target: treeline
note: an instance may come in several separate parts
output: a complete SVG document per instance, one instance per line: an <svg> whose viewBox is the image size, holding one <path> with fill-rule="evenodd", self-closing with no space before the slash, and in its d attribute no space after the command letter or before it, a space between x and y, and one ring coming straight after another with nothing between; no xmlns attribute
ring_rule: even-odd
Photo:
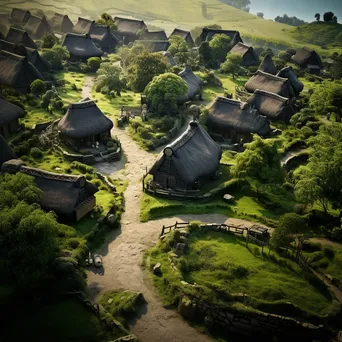
<svg viewBox="0 0 342 342"><path fill-rule="evenodd" d="M293 26L301 26L307 23L303 20L297 18L296 16L290 17L286 14L282 15L284 16L277 16L274 20L277 22Z"/></svg>

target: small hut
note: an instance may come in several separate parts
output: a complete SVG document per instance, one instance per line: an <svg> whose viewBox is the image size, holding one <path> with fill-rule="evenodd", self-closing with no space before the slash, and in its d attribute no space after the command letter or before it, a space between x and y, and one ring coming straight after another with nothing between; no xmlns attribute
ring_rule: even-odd
<svg viewBox="0 0 342 342"><path fill-rule="evenodd" d="M109 26L107 26L95 25L97 24L93 25L90 32L90 36L91 38L103 52L105 52L109 53L114 52L116 47L118 43L118 39L111 31Z"/></svg>
<svg viewBox="0 0 342 342"><path fill-rule="evenodd" d="M244 142L248 142L252 141L252 134L255 133L261 136L267 136L271 130L269 121L264 117L260 115L256 109L251 108L251 106L245 103L224 97L218 97L208 106L208 113L207 124L209 132L220 136L225 139L230 139L237 142L243 141Z"/></svg>
<svg viewBox="0 0 342 342"><path fill-rule="evenodd" d="M292 55L292 60L302 69L309 69L310 71L311 72L315 74L319 74L321 70L325 69L324 68L323 64L319 55L313 50L307 47L302 47L304 48L299 49L293 57Z"/></svg>
<svg viewBox="0 0 342 342"><path fill-rule="evenodd" d="M227 36L231 39L231 48L240 42L243 43L243 41L240 35L239 31L229 30L212 29L208 28L203 28L200 36L200 40L201 42L206 41L211 41L216 34L223 34Z"/></svg>
<svg viewBox="0 0 342 342"><path fill-rule="evenodd" d="M10 136L10 135L19 131L21 127L19 119L25 116L25 111L21 108L11 103L4 100L4 99L0 98L0 134L6 138Z"/></svg>
<svg viewBox="0 0 342 342"><path fill-rule="evenodd" d="M31 16L27 23L25 24L24 29L27 32L33 37L36 39L40 39L41 38L47 33L52 33L52 30L50 26L47 21L45 16L42 18L35 16L31 15Z"/></svg>
<svg viewBox="0 0 342 342"><path fill-rule="evenodd" d="M13 8L10 17L10 19L12 23L21 24L26 24L28 21L31 15L30 11L17 8Z"/></svg>
<svg viewBox="0 0 342 342"><path fill-rule="evenodd" d="M18 44L22 44L25 46L33 49L37 49L37 46L26 31L10 27L10 28L7 34L6 39L7 41Z"/></svg>
<svg viewBox="0 0 342 342"><path fill-rule="evenodd" d="M165 31L151 31L151 32L147 30L147 31L142 32L139 36L139 40L156 41L167 41L168 39L166 34Z"/></svg>
<svg viewBox="0 0 342 342"><path fill-rule="evenodd" d="M78 21L77 22L73 28L72 32L78 34L89 34L92 28L95 24L95 20L91 20L80 17L78 17Z"/></svg>
<svg viewBox="0 0 342 342"><path fill-rule="evenodd" d="M185 40L188 45L193 46L195 45L195 43L190 32L191 31L187 31L175 28L169 37L169 38L173 36L179 36Z"/></svg>
<svg viewBox="0 0 342 342"><path fill-rule="evenodd" d="M34 49L28 48L21 44L15 44L4 40L0 40L0 50L8 51L8 52L21 56L27 56L29 62L34 66L35 66L38 71L43 74L49 72L51 68L51 64L40 56L38 50Z"/></svg>
<svg viewBox="0 0 342 342"><path fill-rule="evenodd" d="M89 34L81 34L67 33L62 44L64 46L67 48L70 54L70 60L73 61L80 61L78 60L85 61L91 57L101 57L103 54L102 50L97 47L94 42L91 38Z"/></svg>
<svg viewBox="0 0 342 342"><path fill-rule="evenodd" d="M140 41L135 41L135 44L141 44L145 46L145 48L151 52L160 52L167 51L170 45L169 41L168 40L164 41L156 41L150 40L152 41L144 40L138 40Z"/></svg>
<svg viewBox="0 0 342 342"><path fill-rule="evenodd" d="M282 121L288 124L290 119L295 112L290 100L279 95L265 91L257 89L251 97L247 101L247 103L257 110L260 114L265 116L271 121Z"/></svg>
<svg viewBox="0 0 342 342"><path fill-rule="evenodd" d="M177 65L177 63L172 55L169 51L162 51L163 56L166 58L167 58L168 61L171 66L172 67L176 65Z"/></svg>
<svg viewBox="0 0 342 342"><path fill-rule="evenodd" d="M177 139L173 142L165 147L158 157L156 161L149 171L153 178L153 182L156 187L166 189L173 189L182 191L186 189L198 189L208 180L217 173L219 166L222 152L220 147L198 123L193 121L189 125L188 129Z"/></svg>
<svg viewBox="0 0 342 342"><path fill-rule="evenodd" d="M119 17L115 17L114 19L114 23L117 27L116 35L123 44L128 44L131 42L133 42L138 39L138 32L143 29L147 31L147 27L144 21L125 18Z"/></svg>
<svg viewBox="0 0 342 342"><path fill-rule="evenodd" d="M269 74L276 75L277 73L277 69L270 54L266 54L264 58L259 67L259 70Z"/></svg>
<svg viewBox="0 0 342 342"><path fill-rule="evenodd" d="M201 87L203 83L203 81L198 77L194 74L190 66L186 66L178 75L179 76L187 83L188 87L188 93L186 97L187 98L180 99L180 102L185 102L189 100L195 99L196 95L201 95Z"/></svg>
<svg viewBox="0 0 342 342"><path fill-rule="evenodd" d="M71 104L68 109L65 115L58 124L58 129L60 132L60 137L62 141L71 146L76 148L81 147L92 146L96 144L96 142L101 143L110 138L110 132L113 126L112 121L103 114L94 101L90 100Z"/></svg>
<svg viewBox="0 0 342 342"><path fill-rule="evenodd" d="M58 14L60 13L55 13L53 17L49 20L50 27L52 28L54 32L61 34L64 34L72 32L74 25L73 23L68 16L69 15Z"/></svg>
<svg viewBox="0 0 342 342"><path fill-rule="evenodd" d="M286 78L289 80L290 84L297 95L298 94L302 91L303 91L304 87L303 83L299 80L295 72L291 66L287 66L280 70L277 74L278 77Z"/></svg>
<svg viewBox="0 0 342 342"><path fill-rule="evenodd" d="M247 45L243 43L239 42L230 50L230 54L239 54L242 58L242 60L241 65L246 67L258 65L259 61L258 55L256 53L253 47Z"/></svg>
<svg viewBox="0 0 342 342"><path fill-rule="evenodd" d="M19 56L2 50L0 53L0 84L12 87L13 88L22 93L26 93L30 91L30 86L33 81L37 79L43 80L43 77L35 67L28 61L28 57Z"/></svg>
<svg viewBox="0 0 342 342"><path fill-rule="evenodd" d="M11 148L7 143L3 136L0 133L0 171L2 166L2 165L9 160L17 158L14 152ZM0 131L1 133L1 129L0 127Z"/></svg>
<svg viewBox="0 0 342 342"><path fill-rule="evenodd" d="M288 79L272 75L259 70L246 82L245 87L248 92L253 93L258 89L277 94L284 97L289 98L294 98L295 94Z"/></svg>

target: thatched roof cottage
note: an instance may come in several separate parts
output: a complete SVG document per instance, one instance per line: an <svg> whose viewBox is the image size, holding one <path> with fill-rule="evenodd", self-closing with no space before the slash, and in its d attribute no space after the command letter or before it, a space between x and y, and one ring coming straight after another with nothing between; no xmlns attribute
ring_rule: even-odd
<svg viewBox="0 0 342 342"><path fill-rule="evenodd" d="M41 73L48 73L51 68L51 64L43 58L39 54L38 50L34 49L28 48L21 44L15 44L4 40L0 40L0 50L8 51L8 52L21 56L26 56L28 57L28 61Z"/></svg>
<svg viewBox="0 0 342 342"><path fill-rule="evenodd" d="M145 31L139 36L139 40L158 41L167 41L168 39L166 34L165 31L147 31L149 30Z"/></svg>
<svg viewBox="0 0 342 342"><path fill-rule="evenodd" d="M296 55L292 56L292 60L299 66L303 69L309 69L313 73L319 74L321 70L325 69L324 68L323 64L319 55L313 50L307 47L303 47L303 48L297 50Z"/></svg>
<svg viewBox="0 0 342 342"><path fill-rule="evenodd" d="M194 99L195 97L201 93L201 87L203 83L203 82L199 77L194 74L190 66L186 66L178 75L179 76L187 83L188 87L188 93L186 97L182 99L179 100L182 102L186 102L186 101Z"/></svg>
<svg viewBox="0 0 342 342"><path fill-rule="evenodd" d="M22 44L27 47L34 49L37 49L37 46L29 35L26 31L10 27L10 28L7 34L6 39L7 41L18 44Z"/></svg>
<svg viewBox="0 0 342 342"><path fill-rule="evenodd" d="M269 120L259 114L257 110L252 108L248 104L235 100L219 96L209 105L208 110L207 124L209 132L221 136L226 139L230 139L239 142L243 139L243 142L248 142L252 140L252 134L255 133L261 136L266 136L271 132Z"/></svg>
<svg viewBox="0 0 342 342"><path fill-rule="evenodd" d="M223 34L227 36L231 39L231 45L232 47L236 45L236 44L240 42L243 43L243 41L240 35L239 31L229 30L212 29L208 28L203 28L200 36L200 40L201 42L205 41L209 41L213 39L213 37L217 34Z"/></svg>
<svg viewBox="0 0 342 342"><path fill-rule="evenodd" d="M297 95L298 94L302 91L303 91L304 87L303 83L299 80L295 72L291 66L287 66L280 70L277 74L278 77L287 78L289 81L291 86Z"/></svg>
<svg viewBox="0 0 342 342"><path fill-rule="evenodd" d="M156 52L167 51L170 45L169 41L162 41L144 40L141 40L134 42L145 46L145 48L151 52Z"/></svg>
<svg viewBox="0 0 342 342"><path fill-rule="evenodd" d="M7 143L3 136L0 133L0 171L2 166L2 165L9 160L17 158L14 152L11 148Z"/></svg>
<svg viewBox="0 0 342 342"><path fill-rule="evenodd" d="M50 25L54 32L61 34L64 34L72 32L74 25L73 23L68 16L69 15L64 15L59 13L55 13L53 17L48 21Z"/></svg>
<svg viewBox="0 0 342 342"><path fill-rule="evenodd" d="M254 49L254 48L243 43L239 42L230 50L230 54L239 54L242 58L241 66L253 66L258 64L259 62L259 58Z"/></svg>
<svg viewBox="0 0 342 342"><path fill-rule="evenodd" d="M103 52L108 52L106 53L114 52L116 47L118 43L118 38L111 31L109 26L107 26L95 25L97 24L93 25L90 32L90 36L92 40L96 43L98 47L100 47Z"/></svg>
<svg viewBox="0 0 342 342"><path fill-rule="evenodd" d="M77 22L73 28L72 32L78 34L89 34L92 28L95 24L95 20L90 20L85 18L79 17Z"/></svg>
<svg viewBox="0 0 342 342"><path fill-rule="evenodd" d="M257 89L251 97L247 101L247 103L257 110L260 114L266 116L269 120L274 121L282 121L288 123L292 116L295 112L290 100L279 95L261 90Z"/></svg>
<svg viewBox="0 0 342 342"><path fill-rule="evenodd" d="M149 171L156 186L166 189L174 189L178 190L191 189L198 189L207 180L216 173L219 167L222 152L221 148L197 122L190 122L188 129L177 139L173 142L165 147L158 157L156 161Z"/></svg>
<svg viewBox="0 0 342 342"><path fill-rule="evenodd" d="M25 111L21 108L1 98L0 99L0 134L6 138L12 134L18 132L20 129L20 122L19 120L25 116Z"/></svg>
<svg viewBox="0 0 342 342"><path fill-rule="evenodd" d="M274 63L271 55L270 54L266 54L264 58L259 67L259 70L269 74L276 75L278 71Z"/></svg>
<svg viewBox="0 0 342 342"><path fill-rule="evenodd" d="M12 23L22 24L26 24L29 19L31 15L30 11L17 8L13 8L11 13L10 18Z"/></svg>
<svg viewBox="0 0 342 342"><path fill-rule="evenodd" d="M85 61L91 57L101 57L103 54L102 50L97 47L94 42L91 38L89 34L80 35L82 34L67 33L62 44L64 46L67 48L70 54L70 61L78 61L80 60Z"/></svg>
<svg viewBox="0 0 342 342"><path fill-rule="evenodd" d="M0 84L5 85L12 87L18 91L22 93L26 93L30 91L30 86L33 81L37 79L43 80L43 77L35 67L29 62L27 57L19 56L2 50L0 53Z"/></svg>
<svg viewBox="0 0 342 342"><path fill-rule="evenodd" d="M294 92L288 79L272 75L259 70L246 82L245 87L248 92L253 93L258 89L274 93L287 98L291 98L295 96Z"/></svg>
<svg viewBox="0 0 342 342"><path fill-rule="evenodd" d="M190 31L187 31L175 28L169 37L169 38L176 35L177 36L179 36L185 40L187 44L191 46L195 45L195 43L191 34Z"/></svg>
<svg viewBox="0 0 342 342"><path fill-rule="evenodd" d="M45 16L42 18L35 16L31 15L31 16L26 24L25 23L24 30L27 32L33 37L36 39L38 39L42 38L45 34L50 33L52 33L52 30L50 26L47 21Z"/></svg>
<svg viewBox="0 0 342 342"><path fill-rule="evenodd" d="M91 146L96 144L96 142L101 143L111 137L110 132L113 126L112 121L103 114L94 101L90 100L86 100L86 101L70 104L67 112L58 124L58 129L60 132L60 136L63 141L69 145L77 147L80 146Z"/></svg>
<svg viewBox="0 0 342 342"><path fill-rule="evenodd" d="M137 20L119 17L115 17L114 19L114 23L117 27L116 35L123 44L129 44L130 42L134 42L138 37L138 31L143 30L141 29L147 30L147 27L143 20Z"/></svg>
<svg viewBox="0 0 342 342"><path fill-rule="evenodd" d="M78 221L92 210L96 204L96 199L94 195L98 190L97 186L87 181L83 175L70 175L53 173L40 169L25 166L23 161L19 159L12 159L2 164L1 172L14 173L20 172L33 177L38 188L42 190L43 194L39 202L40 206L47 211L54 211L60 218L67 219L72 219Z"/></svg>

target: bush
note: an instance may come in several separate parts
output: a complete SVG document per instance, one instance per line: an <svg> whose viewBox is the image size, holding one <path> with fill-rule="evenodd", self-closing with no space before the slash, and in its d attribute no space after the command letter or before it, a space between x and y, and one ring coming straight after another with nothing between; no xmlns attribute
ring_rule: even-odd
<svg viewBox="0 0 342 342"><path fill-rule="evenodd" d="M307 207L303 204L296 204L294 207L294 212L299 215L302 215L304 212L306 208Z"/></svg>
<svg viewBox="0 0 342 342"><path fill-rule="evenodd" d="M38 79L37 79L31 83L30 87L32 94L36 95L37 96L44 94L46 92L46 88L45 84L42 80Z"/></svg>
<svg viewBox="0 0 342 342"><path fill-rule="evenodd" d="M100 58L96 57L92 57L87 60L87 64L90 70L94 72L95 72L100 68L101 62Z"/></svg>
<svg viewBox="0 0 342 342"><path fill-rule="evenodd" d="M303 126L301 129L301 131L303 134L305 138L309 138L313 133L312 129L306 126Z"/></svg>
<svg viewBox="0 0 342 342"><path fill-rule="evenodd" d="M310 128L313 131L318 131L319 127L320 129L321 123L319 122L308 121L306 124L306 126Z"/></svg>
<svg viewBox="0 0 342 342"><path fill-rule="evenodd" d="M324 255L330 260L332 260L333 259L335 255L335 251L333 247L328 245L326 245L325 247L324 245L323 251Z"/></svg>
<svg viewBox="0 0 342 342"><path fill-rule="evenodd" d="M43 157L43 153L39 148L35 147L33 147L30 152L30 155L35 159L41 159Z"/></svg>
<svg viewBox="0 0 342 342"><path fill-rule="evenodd" d="M63 101L59 98L54 100L51 103L53 109L60 110L62 109L64 105Z"/></svg>
<svg viewBox="0 0 342 342"><path fill-rule="evenodd" d="M150 130L144 127L138 127L137 132L141 138L145 139L147 140L152 138L152 134L151 134Z"/></svg>

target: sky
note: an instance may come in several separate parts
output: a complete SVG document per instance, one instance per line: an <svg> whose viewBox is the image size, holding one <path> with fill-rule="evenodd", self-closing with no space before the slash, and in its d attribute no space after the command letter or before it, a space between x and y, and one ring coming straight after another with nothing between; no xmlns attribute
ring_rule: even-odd
<svg viewBox="0 0 342 342"><path fill-rule="evenodd" d="M255 14L262 11L267 19L273 19L278 15L282 16L285 13L290 16L295 16L300 19L307 21L314 21L314 13L320 13L322 18L324 13L324 12L333 11L338 18L338 22L342 23L342 0L251 0L250 11L251 13Z"/></svg>

